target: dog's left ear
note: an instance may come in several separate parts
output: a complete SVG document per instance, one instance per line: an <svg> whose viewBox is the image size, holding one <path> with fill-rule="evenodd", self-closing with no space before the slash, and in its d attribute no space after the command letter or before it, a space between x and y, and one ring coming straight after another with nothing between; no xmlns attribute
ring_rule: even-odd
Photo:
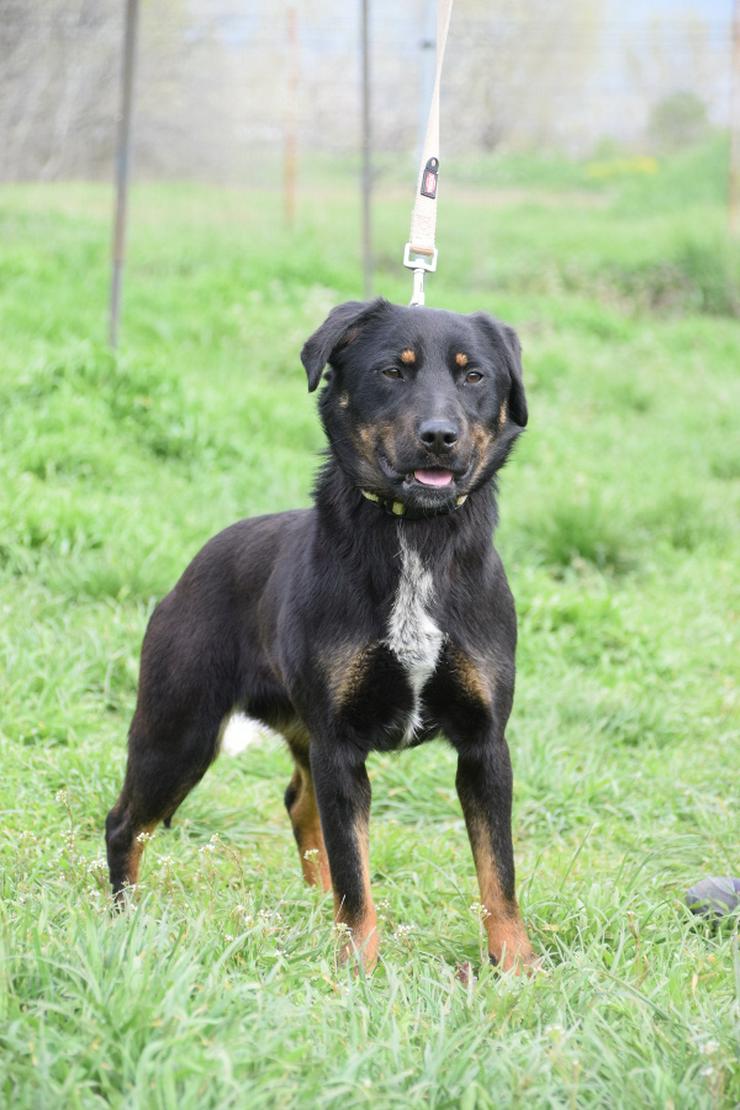
<svg viewBox="0 0 740 1110"><path fill-rule="evenodd" d="M389 303L382 298L378 298L371 302L348 301L334 308L324 322L305 343L301 352L301 359L307 374L309 392L314 391L319 384L324 367L341 348L349 344L359 333L360 328L372 317L385 310Z"/></svg>
<svg viewBox="0 0 740 1110"><path fill-rule="evenodd" d="M527 425L528 417L527 403L524 388L521 355L522 351L520 342L515 330L483 312L477 312L470 317L493 346L497 354L502 356L510 375L510 386L507 401L508 412L512 420L522 428Z"/></svg>

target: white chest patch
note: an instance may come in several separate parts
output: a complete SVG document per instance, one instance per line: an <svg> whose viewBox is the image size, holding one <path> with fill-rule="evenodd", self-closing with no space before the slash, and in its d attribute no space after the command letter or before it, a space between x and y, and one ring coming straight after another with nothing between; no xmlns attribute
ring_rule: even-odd
<svg viewBox="0 0 740 1110"><path fill-rule="evenodd" d="M434 596L434 584L431 572L426 569L418 553L411 548L404 536L403 529L399 525L398 532L402 564L398 587L390 615L386 644L405 669L414 696L414 705L402 742L404 746L410 743L421 723L421 693L425 684L434 672L445 636L430 615L429 608Z"/></svg>

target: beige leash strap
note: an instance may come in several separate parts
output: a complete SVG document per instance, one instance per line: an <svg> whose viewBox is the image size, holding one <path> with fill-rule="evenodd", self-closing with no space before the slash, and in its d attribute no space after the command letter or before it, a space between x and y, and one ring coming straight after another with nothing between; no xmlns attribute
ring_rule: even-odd
<svg viewBox="0 0 740 1110"><path fill-rule="evenodd" d="M439 105L441 76L452 8L454 0L437 0L436 68L434 84L419 172L415 201L412 211L409 242L405 246L403 264L413 271L413 289L411 305L424 305L424 273L436 271L438 253L435 242L439 164Z"/></svg>

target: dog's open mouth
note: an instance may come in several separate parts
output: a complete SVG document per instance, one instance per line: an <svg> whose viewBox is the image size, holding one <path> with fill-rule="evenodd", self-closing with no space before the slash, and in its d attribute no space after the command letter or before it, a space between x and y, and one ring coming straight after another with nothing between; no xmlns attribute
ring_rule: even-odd
<svg viewBox="0 0 740 1110"><path fill-rule="evenodd" d="M395 467L383 453L379 451L378 458L380 470L393 485L399 493L410 497L431 498L435 504L442 498L449 498L465 481L470 472L470 467L464 470L437 466L422 466L407 470Z"/></svg>
<svg viewBox="0 0 740 1110"><path fill-rule="evenodd" d="M453 483L454 477L453 472L449 470L434 468L436 469L415 469L411 477L424 486L435 488L443 488L449 486Z"/></svg>

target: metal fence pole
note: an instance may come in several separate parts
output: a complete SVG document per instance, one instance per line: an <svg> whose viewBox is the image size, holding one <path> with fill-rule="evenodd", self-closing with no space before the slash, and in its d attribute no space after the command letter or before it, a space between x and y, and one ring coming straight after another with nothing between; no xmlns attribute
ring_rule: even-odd
<svg viewBox="0 0 740 1110"><path fill-rule="evenodd" d="M118 127L116 162L116 190L109 314L109 345L115 349L118 341L124 263L125 259L128 189L130 170L131 124L139 0L127 0L126 11L121 93L121 105Z"/></svg>
<svg viewBox="0 0 740 1110"><path fill-rule="evenodd" d="M367 300L372 296L373 278L372 228L371 219L372 182L371 109L369 42L369 0L361 0L361 36L362 164L361 182L362 200L362 262L364 295Z"/></svg>
<svg viewBox="0 0 740 1110"><path fill-rule="evenodd" d="M740 0L735 0L734 5L732 28L730 88L730 142L728 196L728 213L730 234L735 235L740 234Z"/></svg>
<svg viewBox="0 0 740 1110"><path fill-rule="evenodd" d="M283 192L285 224L290 228L294 226L296 209L297 141L298 88L299 84L298 67L298 48L297 12L295 6L290 6L287 11L287 43L288 65L287 87L288 97L284 126Z"/></svg>

